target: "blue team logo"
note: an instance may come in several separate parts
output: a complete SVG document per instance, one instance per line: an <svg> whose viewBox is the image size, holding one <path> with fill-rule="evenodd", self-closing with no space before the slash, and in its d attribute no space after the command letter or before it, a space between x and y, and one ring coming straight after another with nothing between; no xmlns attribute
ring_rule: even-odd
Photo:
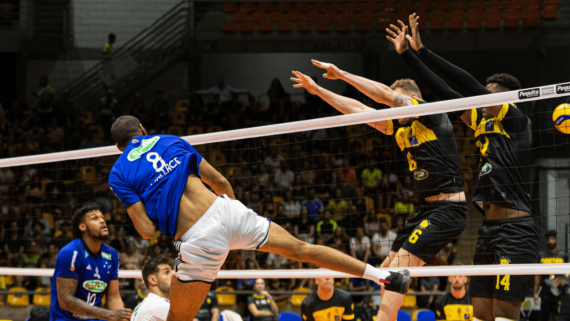
<svg viewBox="0 0 570 321"><path fill-rule="evenodd" d="M410 145L413 146L418 145L418 141L415 135L411 137L410 140Z"/></svg>
<svg viewBox="0 0 570 321"><path fill-rule="evenodd" d="M490 132L494 131L494 121L488 121L487 123L486 121L485 130L486 132Z"/></svg>
<svg viewBox="0 0 570 321"><path fill-rule="evenodd" d="M131 150L126 158L130 161L134 161L138 159L145 153L151 150L160 138L159 136L156 136L149 139L143 139L140 146L137 148Z"/></svg>

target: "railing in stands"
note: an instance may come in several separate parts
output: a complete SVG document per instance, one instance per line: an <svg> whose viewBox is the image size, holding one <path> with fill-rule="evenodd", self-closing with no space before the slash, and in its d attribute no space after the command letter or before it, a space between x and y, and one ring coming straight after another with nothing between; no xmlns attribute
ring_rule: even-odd
<svg viewBox="0 0 570 321"><path fill-rule="evenodd" d="M192 8L189 0L184 0L176 5L151 25L143 30L114 52L113 56L107 60L103 60L55 93L56 98L65 92L69 93L75 103L87 109L92 109L97 106L97 101L104 96L106 89L119 90L131 81L144 74L147 69L155 65L158 61L176 50L187 45L190 31L190 19Z"/></svg>

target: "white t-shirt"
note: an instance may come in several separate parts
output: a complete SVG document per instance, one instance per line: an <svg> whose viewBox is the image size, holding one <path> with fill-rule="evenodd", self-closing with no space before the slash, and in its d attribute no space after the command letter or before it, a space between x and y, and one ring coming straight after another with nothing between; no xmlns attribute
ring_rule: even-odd
<svg viewBox="0 0 570 321"><path fill-rule="evenodd" d="M155 294L149 293L147 297L134 309L131 319L131 321L165 321L167 317L170 307L170 302L167 298L162 298Z"/></svg>
<svg viewBox="0 0 570 321"><path fill-rule="evenodd" d="M393 243L396 238L397 234L389 230L386 235L387 236L382 237L379 233L375 233L372 239L372 243L379 243L380 245L379 253L381 257L385 257L389 255L390 250Z"/></svg>
<svg viewBox="0 0 570 321"><path fill-rule="evenodd" d="M357 256L361 256L364 255L366 248L370 248L370 240L367 236L363 236L361 242L357 242L359 241L354 237L350 239L351 248L355 250Z"/></svg>
<svg viewBox="0 0 570 321"><path fill-rule="evenodd" d="M300 214L301 210L302 207L300 202L296 201L293 201L289 202L284 202L283 204L285 208L285 215L290 216L295 216Z"/></svg>

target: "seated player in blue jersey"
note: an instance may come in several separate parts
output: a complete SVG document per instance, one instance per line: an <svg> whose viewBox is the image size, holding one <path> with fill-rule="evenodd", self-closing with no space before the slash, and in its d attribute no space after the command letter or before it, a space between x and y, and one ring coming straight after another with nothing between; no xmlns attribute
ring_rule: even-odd
<svg viewBox="0 0 570 321"><path fill-rule="evenodd" d="M409 272L385 272L328 247L314 245L298 240L278 225L260 216L236 200L231 186L227 180L216 170L187 142L179 137L168 135L149 135L136 117L122 116L114 122L111 131L118 148L123 152L112 168L109 178L109 184L114 193L120 198L139 233L146 239L154 238L156 229L178 241L175 245L180 252L175 267L170 294L171 308L167 320L192 320L198 311L230 250L241 249L271 252L296 261L309 262L334 270L348 273L371 280L384 283L387 290L406 293L409 282ZM205 182L215 193L211 192L204 184Z"/></svg>
<svg viewBox="0 0 570 321"><path fill-rule="evenodd" d="M58 255L52 283L51 296L50 321L63 320L96 320L129 321L133 311L124 308L124 304L120 296L118 278L119 262L117 250L102 242L108 238L107 226L102 213L97 206L85 206L76 211L72 219L72 224L74 239L62 248ZM102 298L106 295L107 301L107 309L102 308Z"/></svg>

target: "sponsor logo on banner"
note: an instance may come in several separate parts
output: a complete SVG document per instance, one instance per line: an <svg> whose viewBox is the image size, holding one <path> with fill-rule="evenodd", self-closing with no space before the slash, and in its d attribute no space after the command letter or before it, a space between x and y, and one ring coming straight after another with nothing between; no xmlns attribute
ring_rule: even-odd
<svg viewBox="0 0 570 321"><path fill-rule="evenodd" d="M540 88L540 96L545 96L554 95L556 92L556 90L554 86L546 86L548 87L544 87Z"/></svg>
<svg viewBox="0 0 570 321"><path fill-rule="evenodd" d="M152 149L160 138L159 136L156 136L149 139L146 139L142 140L141 144L139 147L135 148L128 153L127 159L130 161L134 161L138 159L145 153Z"/></svg>
<svg viewBox="0 0 570 321"><path fill-rule="evenodd" d="M570 91L570 83L564 83L566 84L557 85L556 88L556 93L558 94L569 93Z"/></svg>
<svg viewBox="0 0 570 321"><path fill-rule="evenodd" d="M73 271L75 270L75 261L77 257L78 252L74 250L73 255L71 263L70 270Z"/></svg>
<svg viewBox="0 0 570 321"><path fill-rule="evenodd" d="M538 88L533 88L535 89L522 90L518 92L518 95L519 99L526 99L530 98L539 97L540 95L540 89Z"/></svg>
<svg viewBox="0 0 570 321"><path fill-rule="evenodd" d="M107 284L104 282L97 280L92 280L90 281L86 281L83 283L83 287L87 290L92 292L96 292L98 293L103 292L106 288Z"/></svg>

